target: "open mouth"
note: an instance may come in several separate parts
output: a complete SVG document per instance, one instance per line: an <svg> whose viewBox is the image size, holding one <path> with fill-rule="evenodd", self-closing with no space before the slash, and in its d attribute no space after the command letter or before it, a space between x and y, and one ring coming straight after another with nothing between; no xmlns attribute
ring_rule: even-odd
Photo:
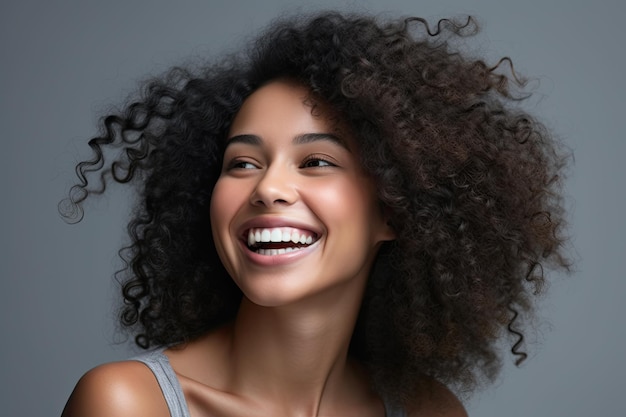
<svg viewBox="0 0 626 417"><path fill-rule="evenodd" d="M311 245L318 240L317 234L311 231L287 227L281 227L277 228L252 228L247 231L247 247L252 251L261 255L279 255L288 253L302 249Z"/></svg>

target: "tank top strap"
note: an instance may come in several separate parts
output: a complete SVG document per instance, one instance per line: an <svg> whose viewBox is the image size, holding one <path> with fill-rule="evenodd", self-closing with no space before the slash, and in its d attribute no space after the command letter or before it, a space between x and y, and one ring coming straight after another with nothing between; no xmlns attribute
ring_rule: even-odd
<svg viewBox="0 0 626 417"><path fill-rule="evenodd" d="M401 408L397 408L392 406L389 402L385 401L384 400L385 412L385 416L388 417L406 417L406 415L405 411Z"/></svg>
<svg viewBox="0 0 626 417"><path fill-rule="evenodd" d="M157 380L169 409L171 417L190 417L189 411L187 406L182 388L176 375L167 357L162 349L136 356L130 359L144 363L152 372Z"/></svg>

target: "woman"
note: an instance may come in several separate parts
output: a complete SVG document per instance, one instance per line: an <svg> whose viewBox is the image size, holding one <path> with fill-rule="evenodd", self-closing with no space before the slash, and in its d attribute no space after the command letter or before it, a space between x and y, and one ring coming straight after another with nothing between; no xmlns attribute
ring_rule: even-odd
<svg viewBox="0 0 626 417"><path fill-rule="evenodd" d="M260 415L387 416L467 415L451 389L464 393L495 376L499 359L495 345L506 329L514 338L512 352L523 361L521 313L532 313L531 296L540 290L546 266L566 268L559 175L565 160L553 138L532 117L514 106L518 77L508 77L482 61L465 58L448 44L474 31L475 24L441 21L434 33L421 18L384 22L372 17L326 13L274 23L245 53L196 71L177 69L147 84L141 97L129 104L123 113L103 118L103 134L90 141L96 157L77 166L81 183L73 188L64 214L81 219L81 201L103 188L88 181L91 171L138 185L140 200L129 226L131 242L125 253L128 264L121 323L136 330L138 346L158 349L129 361L100 365L80 380L64 411L64 416L251 416ZM125 150L113 163L104 159L108 147Z"/></svg>

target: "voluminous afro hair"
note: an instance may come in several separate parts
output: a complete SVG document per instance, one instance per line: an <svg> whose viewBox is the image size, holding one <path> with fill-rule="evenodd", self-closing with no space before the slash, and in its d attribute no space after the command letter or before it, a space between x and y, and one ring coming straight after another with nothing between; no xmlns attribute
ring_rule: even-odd
<svg viewBox="0 0 626 417"><path fill-rule="evenodd" d="M89 142L95 157L76 166L80 181L60 207L69 220L81 219L84 198L104 191L108 177L119 183L135 182L140 197L129 225L131 244L121 251L126 263L121 323L136 330L136 342L143 347L183 343L234 317L242 294L221 266L212 241L209 212L212 189L220 173L227 132L242 102L258 87L276 78L292 78L310 89L313 100L323 100L350 126L359 143L363 166L372 177L398 238L382 247L372 273L351 346L352 353L366 365L380 394L401 402L412 396L423 378L433 378L464 391L494 376L500 362L496 344L502 335L511 334L512 352L522 360L523 314L532 312L532 298L542 290L546 268L569 268L563 253L562 171L568 156L542 125L518 106L523 85L506 58L493 66L464 55L452 46L476 31L476 23L441 20L434 31L420 18L385 20L369 16L324 13L274 22L249 48L220 62L193 69L175 68L162 77L150 80L121 112L103 117L101 134ZM108 148L122 151L112 160L106 156ZM99 172L95 187L88 178Z"/></svg>

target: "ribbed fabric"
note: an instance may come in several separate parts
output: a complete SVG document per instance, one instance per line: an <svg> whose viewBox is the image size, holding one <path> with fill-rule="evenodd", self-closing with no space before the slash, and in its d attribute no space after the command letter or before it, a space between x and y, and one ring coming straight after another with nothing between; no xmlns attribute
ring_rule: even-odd
<svg viewBox="0 0 626 417"><path fill-rule="evenodd" d="M384 403L385 409L385 413L386 417L406 417L404 410L400 409L393 409L386 403Z"/></svg>
<svg viewBox="0 0 626 417"><path fill-rule="evenodd" d="M144 363L154 374L162 391L170 412L171 417L190 417L183 391L167 357L162 350L158 350L137 356L131 359ZM406 417L405 413L401 410L392 410L385 402L385 409L386 417Z"/></svg>
<svg viewBox="0 0 626 417"><path fill-rule="evenodd" d="M153 373L157 380L169 409L171 417L190 417L189 411L186 403L182 389L175 373L172 368L167 356L160 350L151 352L134 357L132 360L143 362Z"/></svg>

